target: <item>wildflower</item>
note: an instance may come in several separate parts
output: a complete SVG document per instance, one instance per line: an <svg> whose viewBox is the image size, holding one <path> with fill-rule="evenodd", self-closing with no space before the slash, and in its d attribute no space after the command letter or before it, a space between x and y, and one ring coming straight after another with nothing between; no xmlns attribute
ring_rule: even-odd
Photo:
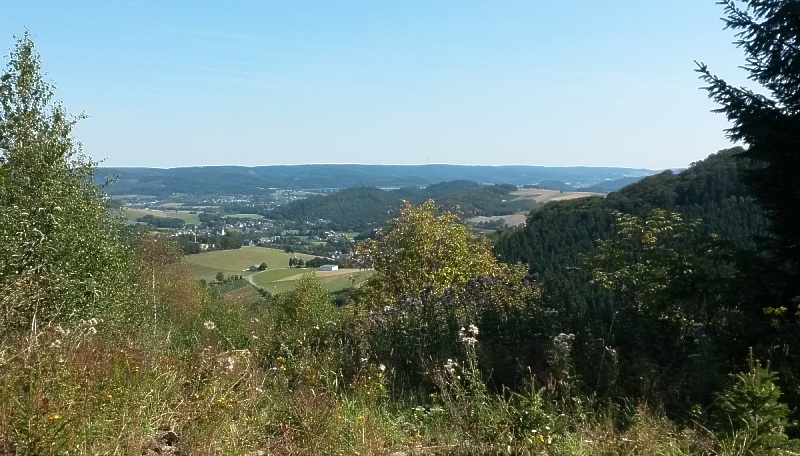
<svg viewBox="0 0 800 456"><path fill-rule="evenodd" d="M478 341L477 336L479 333L478 327L471 323L467 328L462 327L459 331L459 337L462 343L469 346L475 345Z"/></svg>
<svg viewBox="0 0 800 456"><path fill-rule="evenodd" d="M61 417L60 415L56 414L52 414L47 418L51 421L55 421L60 419Z"/></svg>
<svg viewBox="0 0 800 456"><path fill-rule="evenodd" d="M476 344L477 343L477 339L473 337L464 337L463 339L462 337L462 342L466 345L471 346Z"/></svg>
<svg viewBox="0 0 800 456"><path fill-rule="evenodd" d="M378 367L379 371L384 372L386 370L386 366L384 364L380 364Z"/></svg>
<svg viewBox="0 0 800 456"><path fill-rule="evenodd" d="M448 359L444 366L447 371L451 374L454 374L457 367L458 367L458 363L452 360L453 359Z"/></svg>
<svg viewBox="0 0 800 456"><path fill-rule="evenodd" d="M553 338L554 349L558 352L562 354L568 355L570 351L571 345L575 338L574 334L569 334L561 333Z"/></svg>
<svg viewBox="0 0 800 456"><path fill-rule="evenodd" d="M204 322L204 327L208 330L212 331L216 329L216 326L214 322L209 320Z"/></svg>

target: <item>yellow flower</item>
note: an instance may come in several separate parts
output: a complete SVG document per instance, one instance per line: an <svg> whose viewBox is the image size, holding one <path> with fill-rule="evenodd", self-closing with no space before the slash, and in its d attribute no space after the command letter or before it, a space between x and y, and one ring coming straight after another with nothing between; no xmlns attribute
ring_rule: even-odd
<svg viewBox="0 0 800 456"><path fill-rule="evenodd" d="M48 419L51 421L55 421L61 418L61 416L57 414L53 414L48 417Z"/></svg>

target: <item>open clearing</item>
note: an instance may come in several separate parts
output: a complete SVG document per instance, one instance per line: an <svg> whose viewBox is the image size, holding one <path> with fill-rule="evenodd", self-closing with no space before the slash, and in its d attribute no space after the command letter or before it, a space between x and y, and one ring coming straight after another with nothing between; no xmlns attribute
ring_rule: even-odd
<svg viewBox="0 0 800 456"><path fill-rule="evenodd" d="M263 276L267 273L259 273L253 276L253 281L260 286L271 293L278 293L290 291L295 288L297 280L304 275L313 273L326 289L333 292L353 286L359 287L373 272L370 270L346 269L341 269L337 271L319 271L311 269L291 269L295 273L290 276L271 281L265 280L270 276Z"/></svg>
<svg viewBox="0 0 800 456"><path fill-rule="evenodd" d="M290 254L278 249L250 246L246 246L239 249L208 252L185 256L184 259L193 278L214 281L218 272L222 272L226 276L235 275L250 276L253 283L272 293L286 292L294 289L297 280L304 274L314 273L323 285L330 291L337 291L354 285L359 286L372 272L355 269L342 269L335 271L319 271L314 269L296 268L288 268L288 260L294 256L305 261L315 257L304 254ZM230 294L241 297L258 296L254 289L252 293L245 289L234 290ZM248 271L249 266L260 263L265 261L270 268L265 271Z"/></svg>
<svg viewBox="0 0 800 456"><path fill-rule="evenodd" d="M525 224L527 216L530 212L519 212L514 214L499 216L481 216L470 218L470 222L476 223L489 221L493 221L503 219L508 226L515 226Z"/></svg>
<svg viewBox="0 0 800 456"><path fill-rule="evenodd" d="M296 268L286 268L284 269L278 269L267 271L259 272L252 274L251 280L256 284L262 286L269 283L288 280L294 280L295 276L310 272L310 269Z"/></svg>
<svg viewBox="0 0 800 456"><path fill-rule="evenodd" d="M510 193L512 195L517 197L511 200L512 201L527 199L532 200L538 203L545 203L551 201L565 200L586 197L590 196L601 195L600 193L586 192L576 192L542 189L526 188L522 188Z"/></svg>
<svg viewBox="0 0 800 456"><path fill-rule="evenodd" d="M270 270L265 272L276 272L288 268L288 260L294 256L305 261L315 257L304 254L290 254L278 249L252 246L245 246L238 249L207 252L193 255L188 255L184 257L191 275L198 279L214 280L217 272L223 272L226 276L234 274L250 275L254 273L246 270L252 265L257 265L262 262L266 262Z"/></svg>
<svg viewBox="0 0 800 456"><path fill-rule="evenodd" d="M522 188L510 193L513 198L508 201L530 200L539 204L543 204L548 202L588 197L603 194L590 192L574 192L543 189ZM511 226L521 225L525 223L529 212L525 211L508 215L498 216L479 216L470 219L470 222L476 223L504 219L506 225Z"/></svg>
<svg viewBox="0 0 800 456"><path fill-rule="evenodd" d="M302 273L315 272L316 277L320 279L324 279L341 276L349 276L363 271L356 269L341 269L334 271L316 271L309 269L297 269ZM281 281L292 280L296 279L292 276L281 279L277 279L276 281Z"/></svg>
<svg viewBox="0 0 800 456"><path fill-rule="evenodd" d="M223 216L227 218L249 219L263 219L263 216L258 214L250 214L239 213L235 214L227 214Z"/></svg>

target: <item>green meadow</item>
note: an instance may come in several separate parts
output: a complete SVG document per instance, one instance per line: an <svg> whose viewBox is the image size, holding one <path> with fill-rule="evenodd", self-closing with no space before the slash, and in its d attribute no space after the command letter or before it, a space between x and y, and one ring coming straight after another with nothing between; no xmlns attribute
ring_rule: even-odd
<svg viewBox="0 0 800 456"><path fill-rule="evenodd" d="M263 288L272 293L278 293L293 290L297 281L302 275L313 273L322 285L331 292L341 290L353 286L358 286L365 281L372 271L363 271L356 269L341 269L337 271L325 272L317 271L314 269L295 268L260 272L253 275L252 280L255 284Z"/></svg>
<svg viewBox="0 0 800 456"><path fill-rule="evenodd" d="M171 210L167 211L140 209L130 208L122 208L121 215L128 223L135 223L137 219L146 215L151 215L155 217L165 217L178 218L184 220L185 223L199 225L199 215L196 213L190 213L190 211L175 211Z"/></svg>
<svg viewBox="0 0 800 456"><path fill-rule="evenodd" d="M249 266L266 262L271 272L282 269L287 268L289 260L293 255L278 249L252 246L244 246L239 249L208 252L186 256L185 260L189 268L190 275L198 279L213 280L218 272L223 272L226 276L235 274L249 275L253 273L247 270ZM294 254L295 257L305 260L312 259L314 256L303 254Z"/></svg>
<svg viewBox="0 0 800 456"><path fill-rule="evenodd" d="M262 215L256 214L250 214L239 213L235 214L228 214L224 217L243 219L262 219L263 217Z"/></svg>

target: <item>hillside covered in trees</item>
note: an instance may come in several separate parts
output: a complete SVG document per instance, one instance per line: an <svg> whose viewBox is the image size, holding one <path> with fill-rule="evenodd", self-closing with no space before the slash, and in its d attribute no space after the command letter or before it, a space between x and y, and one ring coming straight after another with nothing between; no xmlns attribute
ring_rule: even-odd
<svg viewBox="0 0 800 456"><path fill-rule="evenodd" d="M486 184L512 184L517 185L534 184L544 181L554 181L570 189L600 185L612 190L617 189L634 179L653 174L653 170L632 168L512 166L473 166L440 164L420 165L395 165L310 164L306 165L280 165L255 167L223 166L159 169L155 168L100 168L97 175L101 179L114 176L115 182L107 189L110 195L125 195L136 194L163 197L179 193L201 195L224 194L258 194L271 188L292 189L338 189L356 187L399 188L404 187L422 187L447 181L468 180Z"/></svg>
<svg viewBox="0 0 800 456"><path fill-rule="evenodd" d="M495 251L501 260L512 263L521 262L529 264L532 273L549 273L580 265L580 255L591 254L597 240L609 238L613 233L615 211L645 218L655 208L679 213L687 220L702 219L698 234L707 236L712 234L740 246L753 246L753 237L764 234L765 221L757 204L741 180L743 165L734 156L744 150L735 148L718 152L678 173L667 171L643 179L609 195L574 200L553 202L538 210L531 212L524 227L505 231L496 239Z"/></svg>
<svg viewBox="0 0 800 456"><path fill-rule="evenodd" d="M383 190L372 187L362 187L345 189L329 195L314 196L267 211L261 214L273 219L294 220L307 220L324 219L330 221L341 230L350 230L359 231L382 224L386 220L387 215L398 211L403 201L419 204L428 199L433 199L441 206L454 211L466 218L478 215L506 215L530 209L536 204L529 200L508 201L516 199L508 195L518 187L509 184L483 185L470 181L450 181L431 185L424 188L408 187L395 190Z"/></svg>
<svg viewBox="0 0 800 456"><path fill-rule="evenodd" d="M190 278L175 242L156 231L128 229L110 214L104 186L95 183L96 168L71 135L75 120L53 98L53 86L42 79L39 58L27 33L15 43L0 83L0 454L264 454L791 455L800 452L796 422L800 405L800 259L798 186L793 178L800 169L800 55L796 1L750 1L740 9L735 1L724 1L727 26L740 31L751 77L769 92L769 97L728 85L701 64L697 70L733 125L730 134L748 146L720 152L680 173L663 172L609 195L548 204L530 213L526 227L501 232L494 240L473 236L452 208L477 185L453 182L453 202L402 203L381 229L354 246L353 263L372 272L360 288L348 290L347 302L334 300L313 274L302 277L293 290L250 300L225 295ZM479 191L504 191L487 185Z"/></svg>
<svg viewBox="0 0 800 456"><path fill-rule="evenodd" d="M794 340L795 317L778 318L772 309L797 309L789 295L797 292L790 280L773 270L757 252L757 240L767 234L767 220L740 178L748 170L736 156L743 150L738 148L717 153L678 174L667 172L644 179L607 196L551 203L531 213L524 227L504 231L495 239L494 250L500 260L510 263L521 263L540 280L545 301L557 311L558 326L577 337L572 353L586 361L578 375L601 390L608 380L596 366L607 361L608 349L613 349L616 377L609 386L611 394L636 395L645 385L652 394L659 390L659 402L677 411L711 400L711 392L723 382L725 372L743 361L748 347L763 348L759 356L772 359L774 368L780 368L787 379L794 378L794 357L779 356L771 350L777 340ZM783 283L765 282L767 276Z"/></svg>

